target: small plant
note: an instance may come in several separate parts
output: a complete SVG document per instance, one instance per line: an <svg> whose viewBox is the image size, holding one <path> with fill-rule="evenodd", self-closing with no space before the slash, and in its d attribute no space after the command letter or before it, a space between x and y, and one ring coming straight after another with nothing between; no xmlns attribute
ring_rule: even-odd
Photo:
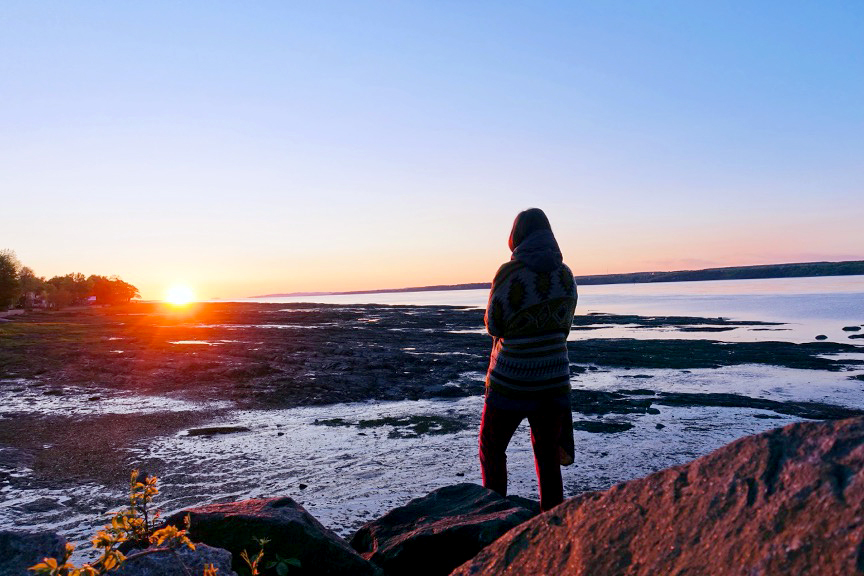
<svg viewBox="0 0 864 576"><path fill-rule="evenodd" d="M258 552L254 557L250 557L246 549L241 552L241 557L248 567L251 576L261 576L258 567L264 553L264 547L270 541L265 538L260 539L254 538L259 545L260 548Z"/></svg>
<svg viewBox="0 0 864 576"><path fill-rule="evenodd" d="M130 475L129 506L113 514L109 523L92 538L93 547L100 551L100 556L95 562L76 567L70 560L75 549L74 545L67 543L62 558L44 558L42 562L28 568L37 576L102 576L120 567L123 563L148 554L167 551L172 552L187 575L191 576L176 551L184 546L194 550L195 546L187 536L190 523L189 515L185 516L185 530L170 525L156 530L156 524L161 512L152 509L153 498L159 494L156 477L150 476L139 482L139 470L133 470ZM241 551L241 557L248 567L251 576L260 576L260 566L264 556L264 549L269 540L254 538L260 548L257 554L250 557L246 550ZM286 576L290 570L301 566L299 559L282 557L276 554L276 559L266 563L265 568L274 568L278 576ZM147 548L126 556L117 548L126 541L137 548ZM218 576L218 569L212 564L206 564L203 569L202 576Z"/></svg>
<svg viewBox="0 0 864 576"><path fill-rule="evenodd" d="M250 576L260 576L259 565L263 558L265 545L270 541L265 538L254 538L259 545L260 549L254 557L250 557L246 550L241 551L241 557L248 567ZM292 568L300 568L301 564L300 560L296 558L284 558L277 554L275 554L276 559L269 562L264 565L267 569L274 568L278 576L287 576Z"/></svg>
<svg viewBox="0 0 864 576"><path fill-rule="evenodd" d="M301 568L301 563L299 559L295 558L284 558L277 554L276 555L276 559L266 564L266 568L274 568L278 576L287 576L293 568Z"/></svg>
<svg viewBox="0 0 864 576"><path fill-rule="evenodd" d="M108 524L92 539L93 547L100 551L100 556L95 562L76 567L70 560L75 546L67 543L62 559L48 558L28 569L37 575L48 576L101 576L117 568L126 561L155 552L170 551L180 560L176 550L183 546L194 550L195 546L186 534L189 526L189 516L186 517L186 529L182 530L174 526L169 526L156 530L155 523L159 516L159 511L151 511L152 498L159 493L156 477L149 476L139 483L139 470L133 470L130 476L129 506L115 513ZM116 548L125 541L137 546L151 546L145 550L126 556ZM218 570L211 564L205 567L204 576L214 576Z"/></svg>

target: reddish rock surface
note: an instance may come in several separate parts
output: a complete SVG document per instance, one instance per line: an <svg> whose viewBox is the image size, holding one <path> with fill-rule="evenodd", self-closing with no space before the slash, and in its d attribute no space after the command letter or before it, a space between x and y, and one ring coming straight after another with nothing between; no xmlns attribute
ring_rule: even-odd
<svg viewBox="0 0 864 576"><path fill-rule="evenodd" d="M537 514L539 506L536 502L518 498L506 498L477 484L463 483L441 488L391 511L386 515L363 526L352 539L351 545L366 558L380 566L388 576L444 576L507 531Z"/></svg>
<svg viewBox="0 0 864 576"><path fill-rule="evenodd" d="M457 576L517 574L620 575L744 575L751 576L801 574L849 576L864 572L864 417L838 421L800 423L738 440L693 462L613 487L607 491L582 494L515 528L452 573Z"/></svg>

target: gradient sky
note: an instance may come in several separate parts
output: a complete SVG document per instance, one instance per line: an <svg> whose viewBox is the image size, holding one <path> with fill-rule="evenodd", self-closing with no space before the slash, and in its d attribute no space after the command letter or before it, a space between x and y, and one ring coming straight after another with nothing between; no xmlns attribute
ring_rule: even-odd
<svg viewBox="0 0 864 576"><path fill-rule="evenodd" d="M53 2L4 0L0 9L0 248L10 248L38 274L117 274L140 288L144 298L160 298L168 285L183 280L203 298L314 290L342 290L488 281L509 253L505 243L514 215L530 205L546 209L567 261L577 274L864 258L864 1L694 1L490 2L473 1L375 2Z"/></svg>

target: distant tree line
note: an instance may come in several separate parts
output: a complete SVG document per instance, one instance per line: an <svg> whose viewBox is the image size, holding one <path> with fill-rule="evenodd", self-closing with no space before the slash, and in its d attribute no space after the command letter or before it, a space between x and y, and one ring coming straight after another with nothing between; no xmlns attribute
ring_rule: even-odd
<svg viewBox="0 0 864 576"><path fill-rule="evenodd" d="M21 264L13 250L3 249L0 253L0 310L15 306L23 308L40 307L58 309L68 306L85 304L91 302L91 297L96 304L117 304L126 303L140 296L139 289L116 276L108 277L97 275L86 277L80 273L71 273L64 276L55 276L47 280L43 277L37 277L32 269Z"/></svg>
<svg viewBox="0 0 864 576"><path fill-rule="evenodd" d="M864 275L864 260L859 261L793 263L785 264L758 265L664 272L649 272L580 276L575 277L577 283L582 285L695 281L777 278L858 275Z"/></svg>

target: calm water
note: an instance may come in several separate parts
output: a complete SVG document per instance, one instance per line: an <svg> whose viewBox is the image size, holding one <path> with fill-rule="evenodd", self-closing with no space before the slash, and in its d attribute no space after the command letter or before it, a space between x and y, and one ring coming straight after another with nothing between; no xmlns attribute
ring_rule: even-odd
<svg viewBox="0 0 864 576"><path fill-rule="evenodd" d="M778 322L786 324L781 331L742 330L712 335L713 339L737 341L774 339L801 342L812 341L816 335L826 335L830 341L855 343L841 328L852 325L864 325L864 276L853 276L636 284L592 285L579 287L580 298L577 314L599 312L648 316L678 315ZM466 306L485 308L489 290L440 291L313 296L251 299L245 301L285 303L309 302L337 304L444 305ZM601 337L635 337L640 338L665 337L706 338L704 334L673 333L669 331L645 331L633 332L616 328L592 334Z"/></svg>

